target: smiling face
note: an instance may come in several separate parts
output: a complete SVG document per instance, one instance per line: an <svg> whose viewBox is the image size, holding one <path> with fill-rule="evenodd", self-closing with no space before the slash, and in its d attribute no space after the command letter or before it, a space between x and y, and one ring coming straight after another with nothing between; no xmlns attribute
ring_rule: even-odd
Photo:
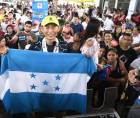
<svg viewBox="0 0 140 118"><path fill-rule="evenodd" d="M106 45L111 45L112 37L111 33L106 33L105 36L104 35Z"/></svg>
<svg viewBox="0 0 140 118"><path fill-rule="evenodd" d="M59 30L59 27L57 25L53 24L49 24L45 26L42 28L42 30L44 35L47 40L53 40L53 42L56 38L57 34Z"/></svg>

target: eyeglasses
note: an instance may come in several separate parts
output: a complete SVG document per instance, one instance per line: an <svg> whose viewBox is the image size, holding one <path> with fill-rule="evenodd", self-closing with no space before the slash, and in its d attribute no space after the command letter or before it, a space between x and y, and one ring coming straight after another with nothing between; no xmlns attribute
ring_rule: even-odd
<svg viewBox="0 0 140 118"><path fill-rule="evenodd" d="M70 32L66 33L66 32L61 33L63 34L70 35Z"/></svg>

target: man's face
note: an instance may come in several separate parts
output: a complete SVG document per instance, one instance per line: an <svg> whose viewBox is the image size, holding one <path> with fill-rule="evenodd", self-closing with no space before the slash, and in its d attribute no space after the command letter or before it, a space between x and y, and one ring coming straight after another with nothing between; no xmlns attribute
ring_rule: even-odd
<svg viewBox="0 0 140 118"><path fill-rule="evenodd" d="M42 32L43 30L44 35L47 40L55 40L58 32L59 31L59 27L54 24L49 24L45 26L44 25Z"/></svg>
<svg viewBox="0 0 140 118"><path fill-rule="evenodd" d="M32 28L32 25L30 24L25 24L24 29L26 32L30 32Z"/></svg>
<svg viewBox="0 0 140 118"><path fill-rule="evenodd" d="M122 40L124 45L127 46L131 46L132 42L132 37L130 36L123 36L123 39Z"/></svg>
<svg viewBox="0 0 140 118"><path fill-rule="evenodd" d="M79 21L78 17L74 17L74 23L77 24L79 23Z"/></svg>
<svg viewBox="0 0 140 118"><path fill-rule="evenodd" d="M133 35L138 35L139 33L138 29L136 28L134 28L133 31Z"/></svg>

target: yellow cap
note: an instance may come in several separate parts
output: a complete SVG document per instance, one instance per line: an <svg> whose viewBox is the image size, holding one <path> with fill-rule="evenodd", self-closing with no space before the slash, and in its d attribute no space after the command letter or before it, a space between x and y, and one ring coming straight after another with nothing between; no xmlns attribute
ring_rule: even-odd
<svg viewBox="0 0 140 118"><path fill-rule="evenodd" d="M46 16L42 21L41 25L44 26L51 23L56 24L58 26L59 26L59 22L57 18L54 16Z"/></svg>

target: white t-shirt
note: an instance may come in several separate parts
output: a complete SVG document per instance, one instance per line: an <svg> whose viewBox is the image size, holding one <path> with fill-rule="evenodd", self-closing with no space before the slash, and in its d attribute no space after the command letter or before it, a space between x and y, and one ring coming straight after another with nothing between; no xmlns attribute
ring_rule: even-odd
<svg viewBox="0 0 140 118"><path fill-rule="evenodd" d="M140 43L140 34L138 34L138 35L134 37L133 35L133 43L131 44L136 44Z"/></svg>
<svg viewBox="0 0 140 118"><path fill-rule="evenodd" d="M107 17L104 23L104 30L109 30L113 31L114 24L112 20L108 18Z"/></svg>
<svg viewBox="0 0 140 118"><path fill-rule="evenodd" d="M136 59L129 65L132 67L136 69L140 68L140 57Z"/></svg>
<svg viewBox="0 0 140 118"><path fill-rule="evenodd" d="M4 21L3 23L2 21L1 26L3 32L7 32L6 29L8 25L8 23L7 25Z"/></svg>
<svg viewBox="0 0 140 118"><path fill-rule="evenodd" d="M82 21L82 25L83 27L85 31L87 27L87 23L84 21L83 23Z"/></svg>

